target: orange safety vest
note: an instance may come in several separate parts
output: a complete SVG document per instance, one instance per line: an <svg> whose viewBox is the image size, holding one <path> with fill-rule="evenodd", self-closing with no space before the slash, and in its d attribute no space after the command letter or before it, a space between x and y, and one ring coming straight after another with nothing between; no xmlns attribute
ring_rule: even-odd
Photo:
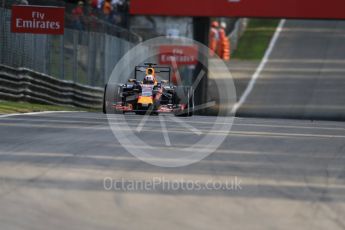
<svg viewBox="0 0 345 230"><path fill-rule="evenodd" d="M224 60L230 60L231 51L230 50L230 42L225 33L225 31L222 27L220 30L219 28L219 34L220 38L218 44L218 53L217 51L218 56Z"/></svg>
<svg viewBox="0 0 345 230"><path fill-rule="evenodd" d="M210 31L209 38L209 43L210 55L211 57L214 56L215 53L217 49L217 44L219 39L219 35L217 29L212 27Z"/></svg>
<svg viewBox="0 0 345 230"><path fill-rule="evenodd" d="M105 1L103 6L103 10L102 8L104 14L107 15L109 15L113 9L111 3L107 1Z"/></svg>

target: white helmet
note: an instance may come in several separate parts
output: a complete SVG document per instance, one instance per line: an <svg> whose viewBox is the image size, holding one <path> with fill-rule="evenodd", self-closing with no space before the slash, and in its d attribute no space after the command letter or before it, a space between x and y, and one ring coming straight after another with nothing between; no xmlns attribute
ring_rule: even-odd
<svg viewBox="0 0 345 230"><path fill-rule="evenodd" d="M221 22L221 25L220 23L221 28L226 29L227 25L225 22Z"/></svg>
<svg viewBox="0 0 345 230"><path fill-rule="evenodd" d="M144 81L153 83L154 81L154 76L152 75L147 75L144 77Z"/></svg>

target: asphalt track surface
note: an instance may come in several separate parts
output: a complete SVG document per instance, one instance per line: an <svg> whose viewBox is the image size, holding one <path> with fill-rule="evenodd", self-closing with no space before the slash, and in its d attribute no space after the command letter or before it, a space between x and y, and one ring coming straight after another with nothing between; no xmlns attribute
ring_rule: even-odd
<svg viewBox="0 0 345 230"><path fill-rule="evenodd" d="M237 116L294 118L301 119L314 119L345 120L345 95L344 91L345 85L345 21L325 21L311 20L307 21L295 20L287 20L264 69L261 74L256 83L253 90L243 105L238 111Z"/></svg>
<svg viewBox="0 0 345 230"><path fill-rule="evenodd" d="M236 118L230 134L223 133L227 138L217 151L200 162L182 168L164 168L150 165L134 157L123 148L110 130L106 116L98 113L53 113L49 114L25 115L0 118L0 133L1 137L0 154L0 229L193 229L344 229L345 197L345 157L345 124L340 122L242 118ZM104 186L104 177L129 184L133 181L162 181L166 184L179 183L178 187L164 187L159 183L156 188L128 190L120 184L120 190L114 189L108 191ZM176 139L179 145L187 145L191 144L183 136L186 132L193 136L192 131L177 125L173 122L165 122L171 140ZM194 116L190 118L183 118L184 122L207 133L215 118ZM160 128L158 116L151 116L143 128L147 135L155 135ZM239 181L239 186L216 188L198 190L195 186L216 182L222 185ZM142 116L128 115L127 119L134 128L140 123ZM163 137L155 139L156 143L164 144ZM180 184L188 184L192 186L187 189Z"/></svg>
<svg viewBox="0 0 345 230"><path fill-rule="evenodd" d="M211 135L224 135L226 139L216 152L197 163L181 168L163 168L148 164L131 155L113 135L105 115L94 113L57 113L0 117L0 229L10 230L33 229L91 229L256 229L260 230L275 229L332 229L345 229L345 123L336 121L318 121L313 118L342 119L344 115L344 30L344 22L298 21L287 21L269 61L239 113L257 118L235 118L231 133L212 131ZM148 142L169 148L181 147L190 145L190 136L195 135L192 126L205 133L209 132L215 118L196 116L182 119L185 127L166 119L165 126L172 145L167 147L158 116L150 116L142 131ZM245 88L246 76L238 74L235 83L240 94ZM142 116L129 115L125 117L134 129L140 124ZM104 186L104 178L112 178L120 188L108 190ZM145 183L149 188L130 187L133 182ZM304 118L299 120L264 118L272 116L280 117ZM236 182L237 187L223 187ZM154 181L159 183L154 187L148 185Z"/></svg>

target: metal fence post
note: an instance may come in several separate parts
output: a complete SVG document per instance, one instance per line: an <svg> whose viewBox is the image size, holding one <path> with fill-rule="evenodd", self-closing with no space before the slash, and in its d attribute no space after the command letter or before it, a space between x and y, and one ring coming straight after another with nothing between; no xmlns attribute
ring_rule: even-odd
<svg viewBox="0 0 345 230"><path fill-rule="evenodd" d="M105 78L106 78L105 76L107 72L108 60L106 60L105 55L110 51L106 49L108 48L108 47L106 43L107 41L107 36L108 36L107 34L103 34L103 44L101 50L102 50L101 57L101 62L104 63L101 73L100 79L101 81L99 82L105 83Z"/></svg>
<svg viewBox="0 0 345 230"><path fill-rule="evenodd" d="M5 22L6 24L5 19L5 13L4 9L1 9L0 12L1 18L0 16L2 23L3 23L1 27L2 27L0 36L1 46L1 52L0 50L1 58L1 62L4 63L5 61L4 53L5 47Z"/></svg>
<svg viewBox="0 0 345 230"><path fill-rule="evenodd" d="M88 34L88 39L87 44L88 42L87 48L88 52L87 53L87 80L89 85L90 85L92 76L92 66L94 66L94 61L93 63L94 57L94 39L92 39L92 32L89 31Z"/></svg>
<svg viewBox="0 0 345 230"><path fill-rule="evenodd" d="M64 35L60 35L60 66L61 64L60 69L60 78L63 79L64 79L64 71L65 73L64 68Z"/></svg>
<svg viewBox="0 0 345 230"><path fill-rule="evenodd" d="M36 40L37 36L36 35L32 35L32 41L33 53L32 51L33 55L32 66L30 68L37 70L38 69L37 66L37 54L38 50L37 52L36 42L37 38Z"/></svg>
<svg viewBox="0 0 345 230"><path fill-rule="evenodd" d="M78 81L78 49L78 39L79 31L75 30L73 32L73 64L72 71L73 81L76 82Z"/></svg>
<svg viewBox="0 0 345 230"><path fill-rule="evenodd" d="M50 50L52 46L51 43L51 36L47 35L46 34L46 39L45 56L46 60L45 65L45 73L49 75L51 74L51 52Z"/></svg>
<svg viewBox="0 0 345 230"><path fill-rule="evenodd" d="M110 41L109 43L110 38L105 33L104 38L104 52L103 56L105 57L104 60L104 71L102 75L101 76L101 81L102 83L106 83L106 75L108 74L109 64L109 54L110 52L109 53L110 44L109 46Z"/></svg>

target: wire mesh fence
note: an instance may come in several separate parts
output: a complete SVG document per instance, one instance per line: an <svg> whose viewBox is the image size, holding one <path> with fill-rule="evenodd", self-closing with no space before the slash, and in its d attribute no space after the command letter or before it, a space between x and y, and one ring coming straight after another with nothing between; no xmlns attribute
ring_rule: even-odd
<svg viewBox="0 0 345 230"><path fill-rule="evenodd" d="M0 8L1 31L0 38L0 63L15 67L26 67L39 72L47 74L60 79L70 80L80 83L93 86L102 86L107 82L113 68L120 59L135 43L139 42L139 38L125 29L108 24L95 18L87 17L87 22L83 30L78 30L73 28L73 21L69 21L72 17L66 12L66 26L64 35L44 35L38 34L16 33L11 33L11 10L7 8ZM5 4L9 4L8 0Z"/></svg>

